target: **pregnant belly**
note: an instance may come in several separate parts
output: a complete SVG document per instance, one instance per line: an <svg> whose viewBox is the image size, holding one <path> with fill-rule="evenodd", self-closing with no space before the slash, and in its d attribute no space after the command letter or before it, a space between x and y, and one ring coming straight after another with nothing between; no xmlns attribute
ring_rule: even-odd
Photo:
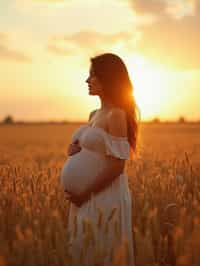
<svg viewBox="0 0 200 266"><path fill-rule="evenodd" d="M91 184L95 181L95 179L102 169L108 167L108 163L106 159L105 155L101 154L97 152L82 148L81 151L73 155L68 157L68 158L64 164L62 169L60 179L61 177L61 183L64 189L68 190L68 191L73 193L78 194L82 193Z"/></svg>

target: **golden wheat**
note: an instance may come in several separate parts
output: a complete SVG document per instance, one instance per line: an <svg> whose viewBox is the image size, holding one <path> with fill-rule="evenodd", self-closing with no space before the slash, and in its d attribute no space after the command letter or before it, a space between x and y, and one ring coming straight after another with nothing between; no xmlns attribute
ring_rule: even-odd
<svg viewBox="0 0 200 266"><path fill-rule="evenodd" d="M94 259L97 265L102 265L105 256L109 256L114 265L124 265L129 258L128 242L115 241L118 245L113 244L111 252L101 247L95 237L95 230L102 230L102 234L112 229L118 240L120 239L120 228L119 213L114 207L106 220L101 209L97 206L97 220L95 225L88 220L82 221L83 245L81 251L81 256L75 263L71 251L73 244L73 239L79 232L76 216L74 220L73 232L67 231L68 217L70 206L59 183L59 177L62 166L67 157L67 147L72 133L78 125L48 125L12 126L6 125L0 127L0 185L1 189L0 198L0 266L16 266L54 265L64 266L76 264L87 265L85 259L87 252L87 248L93 248ZM200 125L143 125L141 129L141 155L133 162L128 161L126 166L133 202L132 207L134 250L137 266L155 265L200 266L199 250L200 246L200 159L199 151L200 145Z"/></svg>

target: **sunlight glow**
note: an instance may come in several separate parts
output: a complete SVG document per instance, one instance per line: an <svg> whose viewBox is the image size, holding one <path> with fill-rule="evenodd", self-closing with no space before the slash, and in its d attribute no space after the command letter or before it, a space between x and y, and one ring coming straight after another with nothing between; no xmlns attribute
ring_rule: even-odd
<svg viewBox="0 0 200 266"><path fill-rule="evenodd" d="M138 56L134 56L127 59L127 65L131 80L132 80L134 88L134 94L137 103L140 109L142 117L150 119L160 114L163 105L165 101L166 88L165 84L167 80L166 72L156 66L151 62L147 61L144 57Z"/></svg>

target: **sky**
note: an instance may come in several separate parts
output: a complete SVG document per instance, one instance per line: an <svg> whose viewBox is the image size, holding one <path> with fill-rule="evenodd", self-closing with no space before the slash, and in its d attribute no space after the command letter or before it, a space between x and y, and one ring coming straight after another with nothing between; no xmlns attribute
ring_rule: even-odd
<svg viewBox="0 0 200 266"><path fill-rule="evenodd" d="M106 52L115 53L121 57L127 66L134 88L133 94L140 109L142 120L148 120L158 117L162 120L176 120L181 116L194 121L200 119L200 51L200 0L0 0L0 88L1 92L0 103L0 121L8 115L12 115L15 121L36 121L87 120L91 111L100 107L100 100L98 96L89 95L86 80L89 74L90 58L96 55Z"/></svg>

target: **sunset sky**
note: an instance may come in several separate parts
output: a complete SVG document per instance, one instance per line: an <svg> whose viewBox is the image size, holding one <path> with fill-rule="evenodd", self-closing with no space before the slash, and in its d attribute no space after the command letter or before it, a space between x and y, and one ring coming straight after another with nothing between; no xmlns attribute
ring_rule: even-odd
<svg viewBox="0 0 200 266"><path fill-rule="evenodd" d="M118 54L126 63L134 88L134 94L141 111L142 119L147 120L158 117L162 120L177 120L181 115L190 120L200 119L200 49L200 0L0 0L0 87L1 91L0 104L0 121L7 115L12 115L15 120L37 121L58 120L87 120L90 111L100 107L100 101L98 96L89 96L86 81L89 71L90 57L105 52L112 52Z"/></svg>

